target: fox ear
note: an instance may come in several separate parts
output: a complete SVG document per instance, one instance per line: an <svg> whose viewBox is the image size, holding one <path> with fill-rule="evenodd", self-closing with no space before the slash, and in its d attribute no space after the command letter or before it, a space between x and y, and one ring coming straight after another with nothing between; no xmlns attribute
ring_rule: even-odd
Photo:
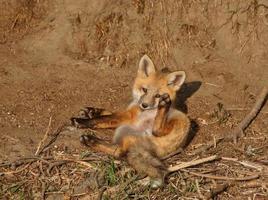
<svg viewBox="0 0 268 200"><path fill-rule="evenodd" d="M155 73L156 70L154 65L151 59L146 55L144 55L141 59L139 63L138 75L142 77L147 77L154 73Z"/></svg>
<svg viewBox="0 0 268 200"><path fill-rule="evenodd" d="M177 72L173 72L167 75L167 82L168 86L172 87L175 90L179 90L181 86L184 82L186 77L186 73L183 71L175 71Z"/></svg>

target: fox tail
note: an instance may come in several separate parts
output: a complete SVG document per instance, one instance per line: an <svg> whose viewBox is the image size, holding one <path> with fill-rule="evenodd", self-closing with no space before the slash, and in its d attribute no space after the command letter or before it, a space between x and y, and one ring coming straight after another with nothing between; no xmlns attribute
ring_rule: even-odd
<svg viewBox="0 0 268 200"><path fill-rule="evenodd" d="M157 188L163 185L164 183L165 176L167 172L167 168L157 155L156 155L154 146L150 140L150 136L147 135L132 129L128 127L125 127L120 130L116 132L114 139L114 143L119 144L125 151L125 156L129 164L139 173L148 175L150 178L150 184L152 188Z"/></svg>

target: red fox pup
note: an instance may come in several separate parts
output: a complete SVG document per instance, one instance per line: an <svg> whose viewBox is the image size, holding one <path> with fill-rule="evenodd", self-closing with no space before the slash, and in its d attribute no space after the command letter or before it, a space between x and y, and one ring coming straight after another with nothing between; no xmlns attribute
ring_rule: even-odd
<svg viewBox="0 0 268 200"><path fill-rule="evenodd" d="M133 100L125 111L112 113L103 109L88 107L82 110L81 117L71 119L73 125L79 128L104 129L109 128L116 128L112 143L108 143L90 135L82 135L80 139L82 143L86 144L96 151L101 151L119 158L126 158L127 162L137 171L146 174L151 178L151 187L159 187L164 183L164 179L167 169L161 160L161 157L168 155L184 145L187 138L190 126L190 120L185 114L175 109L174 101L177 92L185 80L186 75L184 71L177 71L167 74L158 72L155 67L151 59L145 54L139 62L139 66L133 89Z"/></svg>

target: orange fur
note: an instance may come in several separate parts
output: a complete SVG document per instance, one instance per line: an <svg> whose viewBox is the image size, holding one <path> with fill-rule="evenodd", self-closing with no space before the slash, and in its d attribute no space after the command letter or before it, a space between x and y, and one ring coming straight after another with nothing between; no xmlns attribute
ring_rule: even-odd
<svg viewBox="0 0 268 200"><path fill-rule="evenodd" d="M78 127L85 128L85 127L94 128L116 128L114 139L114 144L103 143L98 140L90 144L94 150L105 152L116 157L125 156L127 160L138 172L145 173L151 177L157 187L163 183L164 176L166 169L160 158L171 153L184 145L190 128L190 122L187 116L183 113L175 109L173 105L176 93L184 81L185 77L185 73L181 71L174 72L169 74L164 74L157 72L150 58L145 55L140 61L138 73L133 86L133 101L127 110L123 112L114 113L105 116L99 115L92 119L86 119L80 120L77 117L72 119Z"/></svg>

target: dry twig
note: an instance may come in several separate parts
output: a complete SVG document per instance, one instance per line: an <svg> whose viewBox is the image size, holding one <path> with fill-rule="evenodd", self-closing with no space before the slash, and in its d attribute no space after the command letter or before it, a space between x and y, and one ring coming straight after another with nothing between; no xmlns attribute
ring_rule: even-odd
<svg viewBox="0 0 268 200"><path fill-rule="evenodd" d="M242 120L236 128L232 131L230 135L228 135L226 139L232 139L236 140L240 137L244 135L243 134L244 131L256 117L259 112L264 104L265 103L268 92L268 88L266 87L264 87L261 92L256 101L252 109L248 115Z"/></svg>
<svg viewBox="0 0 268 200"><path fill-rule="evenodd" d="M222 160L232 161L240 164L246 167L247 167L258 170L259 171L267 171L268 173L268 167L264 165L260 164L250 161L240 161L236 158L234 158L222 157Z"/></svg>
<svg viewBox="0 0 268 200"><path fill-rule="evenodd" d="M184 169L180 169L183 171L193 175L205 178L208 178L218 180L236 181L246 181L255 179L259 178L259 174L251 175L252 176L238 177L231 177L219 176L207 174L200 173L196 172L192 172L188 170Z"/></svg>
<svg viewBox="0 0 268 200"><path fill-rule="evenodd" d="M5 175L9 175L19 173L23 171L29 167L32 163L33 161L30 163L29 163L22 168L18 170L7 172L0 172L0 176Z"/></svg>
<svg viewBox="0 0 268 200"><path fill-rule="evenodd" d="M46 150L49 146L55 142L59 134L65 130L66 129L67 131L68 125L69 124L61 124L63 125L59 126L53 134L51 134L51 138L48 142L47 144L42 147L40 147L39 152L38 150L37 155L39 155Z"/></svg>
<svg viewBox="0 0 268 200"><path fill-rule="evenodd" d="M108 189L105 187L103 187L99 192L97 199L99 200L103 200L102 199L104 192Z"/></svg>
<svg viewBox="0 0 268 200"><path fill-rule="evenodd" d="M206 195L204 199L213 199L219 194L225 191L230 185L231 184L226 183L224 184L216 185L216 187L210 189L210 190L209 194Z"/></svg>
<svg viewBox="0 0 268 200"><path fill-rule="evenodd" d="M197 149L191 154L195 155L198 154L207 150L211 148L216 144L224 140L224 141L228 141L232 139L233 139L236 143L238 138L244 135L244 131L256 117L259 112L265 103L268 92L268 88L266 87L264 87L261 92L256 101L252 109L248 115L240 122L236 128L229 133L224 136L219 137L214 140L215 141L209 142L208 143L208 144Z"/></svg>
<svg viewBox="0 0 268 200"><path fill-rule="evenodd" d="M185 168L198 165L204 163L213 161L218 159L220 158L216 155L215 155L205 158L200 159L191 161L189 162L185 162L178 165L173 166L168 168L168 170L170 173L173 172L180 170L184 168Z"/></svg>
<svg viewBox="0 0 268 200"><path fill-rule="evenodd" d="M160 159L162 160L166 160L174 156L183 152L183 150L184 149L180 148L179 149L162 158Z"/></svg>
<svg viewBox="0 0 268 200"><path fill-rule="evenodd" d="M40 154L40 149L41 147L47 139L48 137L49 131L51 126L52 118L53 117L50 117L49 122L47 129L43 138L39 143L39 144L35 153L35 157L36 156Z"/></svg>

